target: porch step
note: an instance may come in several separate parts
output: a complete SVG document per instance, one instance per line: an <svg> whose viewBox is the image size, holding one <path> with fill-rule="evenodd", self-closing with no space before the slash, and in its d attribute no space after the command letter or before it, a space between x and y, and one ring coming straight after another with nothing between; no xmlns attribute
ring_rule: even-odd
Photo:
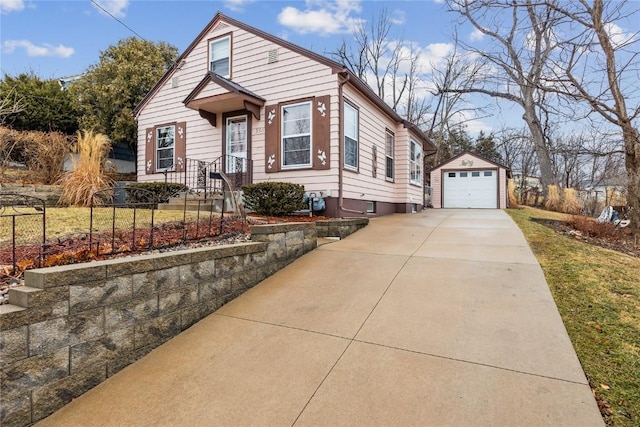
<svg viewBox="0 0 640 427"><path fill-rule="evenodd" d="M184 209L188 211L215 212L221 212L222 204L224 199L225 211L233 210L233 202L231 193L225 192L224 196L220 193L210 194L206 195L200 194L183 194L172 198L166 203L158 204L158 210L175 210L180 211Z"/></svg>

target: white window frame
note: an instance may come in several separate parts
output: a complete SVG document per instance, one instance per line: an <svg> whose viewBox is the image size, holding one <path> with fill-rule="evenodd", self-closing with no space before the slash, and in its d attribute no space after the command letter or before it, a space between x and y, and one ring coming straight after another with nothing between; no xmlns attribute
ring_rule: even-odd
<svg viewBox="0 0 640 427"><path fill-rule="evenodd" d="M423 169L422 160L423 150L421 145L413 139L410 139L410 154L409 152L410 168L409 174L410 184L423 186L423 182L422 167Z"/></svg>
<svg viewBox="0 0 640 427"><path fill-rule="evenodd" d="M155 127L155 141L154 154L155 158L156 172L169 171L173 171L175 167L175 157L176 147L175 134L176 128L175 124L159 126ZM167 151L172 150L172 161L171 166L164 168L160 167L160 151ZM166 137L161 137L160 134L161 130L169 129L173 128L171 145L167 147L160 147L161 142L165 141ZM166 156L165 159L167 159L170 157Z"/></svg>
<svg viewBox="0 0 640 427"><path fill-rule="evenodd" d="M385 179L389 181L394 181L395 171L394 153L395 149L395 135L390 131L386 129L385 136ZM389 176L389 166L390 165L391 173ZM390 140L390 146L388 145Z"/></svg>
<svg viewBox="0 0 640 427"><path fill-rule="evenodd" d="M291 169L312 167L313 157L312 153L313 141L313 122L312 101L303 101L305 102L300 102L281 106L281 134L280 138L281 160L281 169ZM285 135L285 109L295 107L302 105L306 105L309 113L309 131L304 133ZM295 138L298 137L309 137L309 145L308 149L309 155L309 163L291 164L285 164L285 138Z"/></svg>
<svg viewBox="0 0 640 427"><path fill-rule="evenodd" d="M343 164L345 169L356 171L358 170L359 160L359 110L351 104L345 101L344 104L344 137L343 146L344 150L343 157ZM354 164L347 163L347 144L355 144L355 153ZM354 115L355 123L351 126L347 126L347 118L348 116L347 112L348 108Z"/></svg>
<svg viewBox="0 0 640 427"><path fill-rule="evenodd" d="M210 72L214 72L212 69L214 52L213 49L215 45L221 44L226 41L228 54L227 54L226 58L228 65L228 73L224 75L218 74L226 78L230 78L231 72L231 38L229 35L218 38L209 41L209 61L208 66ZM223 57L217 61L219 61L226 59Z"/></svg>

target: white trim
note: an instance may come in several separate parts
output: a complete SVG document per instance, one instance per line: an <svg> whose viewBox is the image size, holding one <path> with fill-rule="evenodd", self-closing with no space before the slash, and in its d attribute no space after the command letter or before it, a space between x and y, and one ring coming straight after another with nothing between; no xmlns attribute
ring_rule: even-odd
<svg viewBox="0 0 640 427"><path fill-rule="evenodd" d="M312 149L313 147L313 122L312 101L304 101L280 106L280 118L281 130L280 139L281 161L281 169L294 169L312 167L313 163ZM284 120L285 116L284 111L287 108L295 107L303 105L308 106L309 118L309 133L304 133L285 135L285 131ZM285 138L305 137L309 137L309 163L304 163L288 165L285 164L285 149L284 144Z"/></svg>

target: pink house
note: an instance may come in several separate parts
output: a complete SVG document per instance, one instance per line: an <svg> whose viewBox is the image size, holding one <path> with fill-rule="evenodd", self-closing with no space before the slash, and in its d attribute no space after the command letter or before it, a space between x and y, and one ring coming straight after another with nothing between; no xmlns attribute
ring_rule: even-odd
<svg viewBox="0 0 640 427"><path fill-rule="evenodd" d="M435 153L435 147L420 129L404 120L385 103L362 81L341 64L218 13L134 110L138 123L138 148L137 169L139 182L172 180L196 187L206 185L206 179L215 179L217 170L224 172L238 188L243 184L270 181L290 182L304 185L306 191L324 199L326 207L320 214L332 217L378 215L419 211L423 208L423 156Z"/></svg>

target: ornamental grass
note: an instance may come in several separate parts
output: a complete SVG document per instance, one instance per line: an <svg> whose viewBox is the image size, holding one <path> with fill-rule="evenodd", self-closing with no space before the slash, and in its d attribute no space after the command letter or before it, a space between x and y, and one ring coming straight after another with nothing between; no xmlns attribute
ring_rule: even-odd
<svg viewBox="0 0 640 427"><path fill-rule="evenodd" d="M60 181L62 187L61 202L74 206L89 206L91 202L91 195L97 191L113 186L113 180L105 172L105 160L111 145L108 136L90 131L79 131L77 143L73 149L72 164L72 170L64 174Z"/></svg>

